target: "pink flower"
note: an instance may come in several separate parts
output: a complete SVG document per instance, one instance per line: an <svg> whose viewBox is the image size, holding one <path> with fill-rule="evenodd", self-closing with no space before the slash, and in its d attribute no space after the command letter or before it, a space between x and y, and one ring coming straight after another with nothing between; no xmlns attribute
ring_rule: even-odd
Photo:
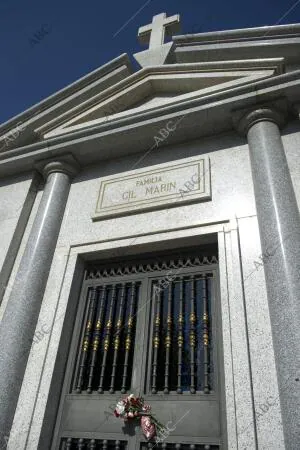
<svg viewBox="0 0 300 450"><path fill-rule="evenodd" d="M151 410L151 406L147 404L144 404L142 410L145 412L150 412Z"/></svg>
<svg viewBox="0 0 300 450"><path fill-rule="evenodd" d="M156 427L154 423L152 423L151 418L148 416L143 416L141 419L141 426L144 436L149 440L154 438L156 434Z"/></svg>

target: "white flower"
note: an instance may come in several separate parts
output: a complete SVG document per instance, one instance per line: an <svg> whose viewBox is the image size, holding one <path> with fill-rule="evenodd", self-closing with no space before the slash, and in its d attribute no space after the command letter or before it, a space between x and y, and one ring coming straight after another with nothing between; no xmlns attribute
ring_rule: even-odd
<svg viewBox="0 0 300 450"><path fill-rule="evenodd" d="M116 411L118 414L122 416L124 414L125 410L125 406L123 402L124 401L119 401L116 406Z"/></svg>

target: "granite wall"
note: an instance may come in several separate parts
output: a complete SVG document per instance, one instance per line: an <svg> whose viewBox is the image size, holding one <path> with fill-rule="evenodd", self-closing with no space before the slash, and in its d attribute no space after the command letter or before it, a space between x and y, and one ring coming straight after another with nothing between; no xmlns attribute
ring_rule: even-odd
<svg viewBox="0 0 300 450"><path fill-rule="evenodd" d="M38 184L38 179L33 179L32 174L26 174L10 178L0 180L0 245L1 249L0 256L0 321L3 313L4 305L2 302L4 294L9 287L9 280L21 242L33 204L35 200Z"/></svg>
<svg viewBox="0 0 300 450"><path fill-rule="evenodd" d="M117 160L104 162L98 166L87 168L76 177L71 188L36 330L43 333L42 339L32 347L9 442L8 449L37 449L54 371L55 361L60 343L65 338L64 329L73 325L68 318L74 302L75 307L79 286L74 285L79 263L88 258L104 258L113 255L116 249L120 255L141 253L146 250L181 245L187 237L196 243L207 235L214 233L218 240L220 265L220 282L224 363L225 371L225 390L228 440L230 449L245 448L284 449L275 365L263 266L268 261L262 259L248 149L245 141L232 133L174 146L155 149L145 156L146 148L140 154ZM209 155L211 167L212 200L138 214L93 222L91 218L95 210L101 177L125 172L134 168L149 168L153 165L199 155ZM297 164L297 153L299 149L300 133L298 124L294 123L285 129L283 138L297 198L300 203L300 168ZM13 280L17 265L23 251L40 198L38 193L20 248L12 275ZM183 187L190 180L182 180Z"/></svg>

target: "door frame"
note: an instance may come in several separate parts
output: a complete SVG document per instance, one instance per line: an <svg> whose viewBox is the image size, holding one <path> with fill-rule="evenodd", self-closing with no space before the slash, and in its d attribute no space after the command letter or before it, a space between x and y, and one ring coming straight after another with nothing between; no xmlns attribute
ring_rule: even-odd
<svg viewBox="0 0 300 450"><path fill-rule="evenodd" d="M74 381L71 379L76 370L73 368L77 357L77 351L81 341L80 338L84 321L83 315L87 313L86 305L88 288L97 285L101 284L119 283L127 281L141 281L141 292L140 297L147 299L151 299L151 293L149 293L149 288L154 278L162 278L171 272L169 268L161 270L148 272L147 274L140 273L109 277L101 279L89 280L83 280L80 295L80 299L76 314L75 324L70 341L70 351L67 362L66 369L67 376L64 377L63 386L60 398L60 405L58 409L58 418L52 438L52 449L58 449L59 445L58 441L59 427L65 396L69 394L70 388ZM208 264L191 267L183 267L179 269L180 275L205 272L212 272L214 279L212 297L214 310L212 314L214 318L213 335L213 341L217 346L216 351L213 352L214 359L213 364L218 369L214 372L215 382L215 387L218 392L218 397L222 406L224 400L224 390L221 381L222 377L221 375L223 364L222 346L220 345L221 337L221 332L216 331L222 328L220 323L221 313L220 297L219 274L218 264ZM148 376L148 370L142 373L146 361L149 357L146 350L149 338L151 341L152 325L149 320L147 326L148 332L144 333L142 345L138 355L135 349L134 358L135 362L138 357L143 357L143 362L139 365L140 369L140 375L136 378L141 380L140 385L144 387ZM142 319L146 327L146 319L149 315L152 307L152 302L146 301L146 312L138 316L136 326L136 332L142 335L141 330L145 327L140 323ZM226 449L226 421L223 415L225 408L220 406L220 427L224 442L219 448ZM169 394L173 401L177 401L183 400L183 395L173 394ZM114 394L102 394L101 398L107 397L111 399L116 395L122 395L114 392ZM194 248L184 253L190 254L192 258L197 255ZM165 251L165 259L170 260L171 251ZM188 399L194 401L201 401L200 395ZM154 394L142 392L143 396L149 398ZM135 259L142 260L144 255L141 254L137 254ZM91 394L79 394L80 398L86 395L91 398ZM155 397L158 401L160 396L157 393ZM216 394L210 394L211 398L216 396ZM132 374L132 383L134 383L133 372ZM136 333L136 343L138 341ZM93 433L94 438L97 433ZM136 437L136 442L140 440ZM201 254L201 245L199 249ZM140 329L138 332L138 325Z"/></svg>
<svg viewBox="0 0 300 450"><path fill-rule="evenodd" d="M232 362L233 356L228 345L230 338L229 324L227 313L228 309L227 302L227 277L232 275L231 270L224 258L228 245L225 239L226 233L231 232L233 224L227 219L218 223L209 223L196 226L180 227L166 231L151 233L137 237L131 236L120 238L109 238L105 240L91 243L74 245L69 248L67 258L60 264L55 273L60 269L60 276L58 282L59 289L56 293L55 309L53 317L54 323L48 342L55 359L49 357L47 351L43 360L47 378L40 383L37 390L34 385L31 390L33 395L37 396L35 402L37 406L34 410L40 411L41 421L35 416L28 425L27 440L31 442L33 430L38 430L38 449L42 450L49 449L49 438L53 437L54 417L57 411L60 394L56 386L62 383L62 375L65 368L63 363L64 357L68 352L68 344L70 340L70 323L74 320L77 303L79 298L78 291L84 272L84 266L87 261L99 260L108 261L117 256L129 255L133 258L145 253L151 253L163 249L166 253L175 248L179 250L191 245L202 246L212 242L217 243L221 257L219 261L221 280L217 279L219 294L222 299L221 323L224 315L226 327L222 326L222 333L225 337L226 358L228 358L226 369L227 384L225 389L224 383L221 383L224 414L225 419L222 425L224 440L226 445L229 431L231 447L236 448L236 432L235 393L234 386L231 380L233 367ZM39 391L44 392L46 388L47 393L45 397L40 397ZM243 409L248 408L246 398L243 402ZM230 429L227 428L227 414L229 414ZM50 273L49 285L54 280ZM248 359L245 351L242 359ZM224 369L220 378L224 379ZM53 264L58 261L54 258ZM63 249L64 255L67 249ZM43 316L38 320L44 320ZM47 373L51 374L50 379Z"/></svg>

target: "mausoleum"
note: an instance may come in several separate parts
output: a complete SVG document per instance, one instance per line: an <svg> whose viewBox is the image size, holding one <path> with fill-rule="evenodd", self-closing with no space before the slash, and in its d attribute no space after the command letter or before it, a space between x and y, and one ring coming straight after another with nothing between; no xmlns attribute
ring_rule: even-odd
<svg viewBox="0 0 300 450"><path fill-rule="evenodd" d="M126 450L162 449L173 450L300 449L300 119L300 24L183 35L178 34L179 17L161 13L138 31L139 39L149 47L134 55L121 55L0 126L0 446L9 450L73 450L77 449ZM126 416L119 405L120 418L113 415L116 404L129 397L144 407L134 417ZM156 428L151 413L163 425L163 432ZM139 65L138 71L132 63L133 56ZM165 34L173 37L166 43Z"/></svg>

